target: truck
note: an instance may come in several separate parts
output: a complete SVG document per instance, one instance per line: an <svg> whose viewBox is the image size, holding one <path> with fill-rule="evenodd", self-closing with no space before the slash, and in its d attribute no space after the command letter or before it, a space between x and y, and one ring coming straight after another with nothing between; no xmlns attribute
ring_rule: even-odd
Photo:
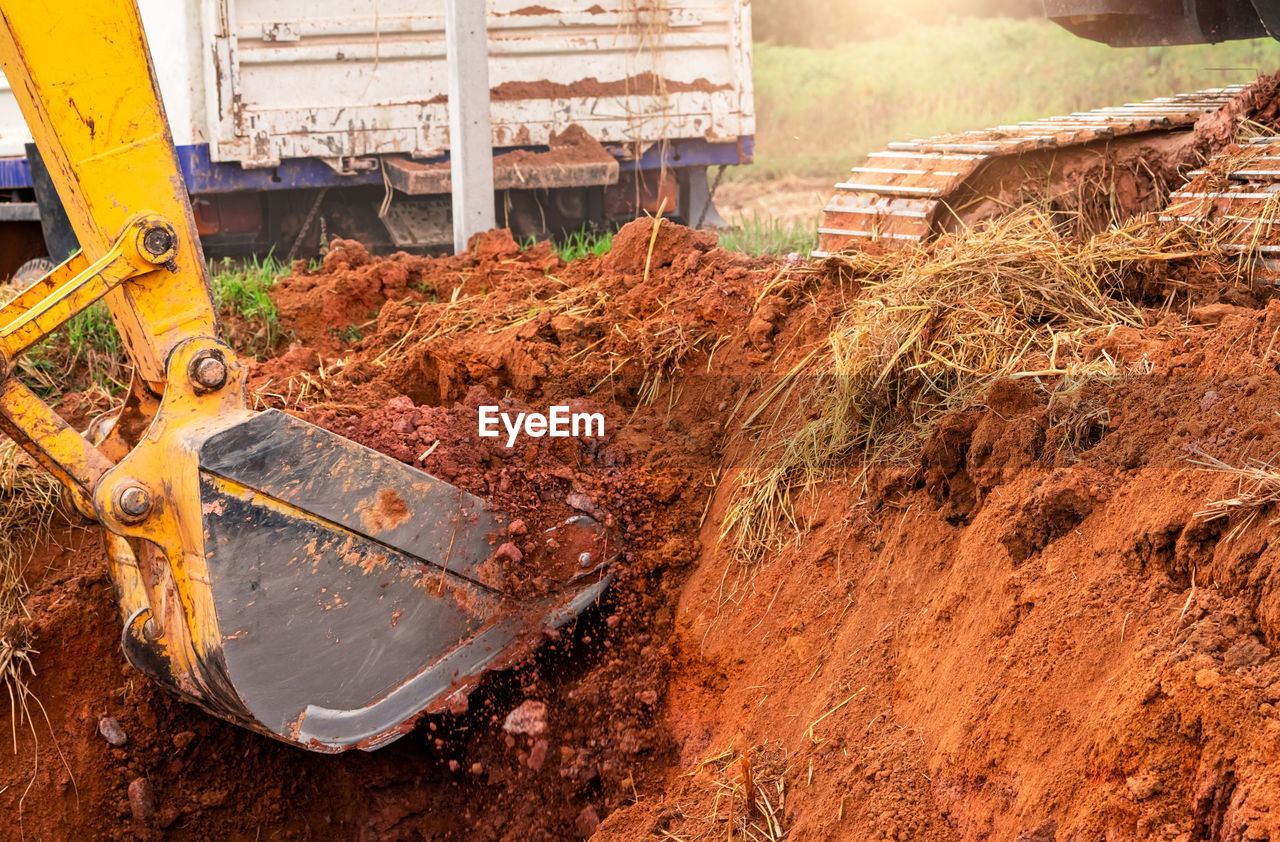
<svg viewBox="0 0 1280 842"><path fill-rule="evenodd" d="M444 0L308 0L140 0L140 10L161 94L205 251L212 257L274 250L280 259L312 255L332 236L355 237L380 248L435 249L451 244L447 56ZM519 238L542 238L659 210L688 222L716 222L707 169L751 162L754 132L750 0L488 0L486 14L496 220ZM77 244L7 82L0 90L0 277L9 277L32 259L36 276L74 251Z"/></svg>

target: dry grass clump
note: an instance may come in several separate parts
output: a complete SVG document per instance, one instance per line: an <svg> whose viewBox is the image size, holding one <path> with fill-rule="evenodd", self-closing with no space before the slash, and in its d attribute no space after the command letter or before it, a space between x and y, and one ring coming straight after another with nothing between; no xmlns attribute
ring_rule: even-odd
<svg viewBox="0 0 1280 842"><path fill-rule="evenodd" d="M674 809L666 819L666 827L654 829L651 838L681 842L697 842L701 840L740 840L744 842L783 842L787 838L786 811L788 756L781 743L767 742L743 752L728 749L703 761L688 775L693 779L688 788L693 800Z"/></svg>
<svg viewBox="0 0 1280 842"><path fill-rule="evenodd" d="M50 525L60 498L60 487L52 477L33 463L15 444L6 440L0 446L0 693L6 694L10 703L11 723L16 751L16 730L19 722L31 720L30 704L34 699L27 683L32 673L30 641L25 628L26 613L23 603L27 590L23 577L23 565L31 548L29 542L36 540Z"/></svg>
<svg viewBox="0 0 1280 842"><path fill-rule="evenodd" d="M639 405L651 405L675 382L686 360L696 352L711 353L723 338L712 326L688 327L675 314L694 311L705 290L693 285L676 289L641 308L618 303L626 288L600 274L594 277L562 277L549 273L470 291L462 283L440 300L423 303L406 300L388 306L402 308L401 316L378 326L378 341L387 343L368 363L382 369L405 355L407 348L429 348L447 355L455 343L474 341L478 336L508 333L525 338L549 327L582 325L583 346L565 349L564 362L578 364L585 360L598 364L599 378L588 387L592 394L614 382L623 372L640 374L634 393ZM361 407L334 401L331 380L340 379L349 360L322 367L316 376L305 372L290 376L286 381L261 383L250 396L255 408L282 407L353 412ZM777 275L774 287L788 272Z"/></svg>
<svg viewBox="0 0 1280 842"><path fill-rule="evenodd" d="M1198 453L1190 461L1201 469L1230 476L1237 480L1236 493L1232 496L1211 502L1203 509L1195 513L1195 518L1211 521L1227 518L1235 518L1236 522L1228 534L1228 539L1238 536L1253 524L1261 512L1268 507L1280 502L1280 473L1270 460L1250 459L1245 465L1235 466L1204 453Z"/></svg>
<svg viewBox="0 0 1280 842"><path fill-rule="evenodd" d="M1160 266L1177 263L1209 276L1224 274L1221 249L1210 231L1159 225L1146 218L1083 240L1062 235L1049 213L1026 207L979 230L946 236L929 245L887 253L853 252L832 257L823 265L861 287L821 349L799 366L764 401L796 399L788 421L751 457L722 533L738 557L750 563L781 544L784 525L798 532L792 513L792 492L820 481L838 460L859 452L871 458L892 458L913 452L944 413L974 404L997 377L1035 378L1055 391L1119 373L1110 357L1091 358L1084 352L1090 341L1119 325L1142 327L1144 314L1135 300L1150 292L1139 288L1144 279L1168 294L1177 285ZM764 407L757 407L746 424L762 417ZM810 374L807 387L800 387L800 373Z"/></svg>

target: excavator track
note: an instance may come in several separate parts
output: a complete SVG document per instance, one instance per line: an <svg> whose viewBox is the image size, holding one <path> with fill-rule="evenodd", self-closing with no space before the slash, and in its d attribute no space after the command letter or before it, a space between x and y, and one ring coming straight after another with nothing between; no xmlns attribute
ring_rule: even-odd
<svg viewBox="0 0 1280 842"><path fill-rule="evenodd" d="M1202 169L1188 173L1189 182L1173 194L1160 220L1171 223L1219 226L1222 247L1273 271L1280 269L1280 136L1262 136L1252 138L1210 159Z"/></svg>
<svg viewBox="0 0 1280 842"><path fill-rule="evenodd" d="M1017 164L1037 158L1047 173L1060 154L1190 130L1203 115L1221 109L1247 89L1248 85L1234 85L1187 94L979 130L888 144L886 150L872 153L864 165L852 168L850 179L836 185L836 192L825 208L816 257L824 257L847 247L874 242L889 248L915 244L998 213L983 175L1001 163Z"/></svg>

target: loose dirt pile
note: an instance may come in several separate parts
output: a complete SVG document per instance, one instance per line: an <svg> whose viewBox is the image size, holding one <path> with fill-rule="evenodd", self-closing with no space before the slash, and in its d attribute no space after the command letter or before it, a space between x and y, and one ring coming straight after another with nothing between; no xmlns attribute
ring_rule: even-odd
<svg viewBox="0 0 1280 842"><path fill-rule="evenodd" d="M1196 512L1237 493L1234 477L1194 464L1242 465L1280 450L1280 305L1227 270L1203 275L1204 254L1126 264L1135 323L1088 335L1081 358L1113 360L1109 375L1072 378L1059 373L1001 379L936 421L917 452L867 467L852 453L816 487L790 489L789 541L747 566L719 539L756 445L788 434L787 418L820 415L801 377L851 304L874 292L844 267L808 268L722 252L712 236L642 220L621 230L609 255L564 265L546 246L523 251L502 232L481 237L464 257L372 259L357 243L335 242L317 273L300 266L278 287L277 304L298 345L254 369L250 396L261 406L281 407L499 502L533 529L585 510L613 524L628 547L605 605L545 646L533 663L487 680L464 713L428 720L402 741L371 755L314 756L225 725L168 696L123 664L105 564L93 531L66 527L41 546L28 571L39 713L0 768L0 800L17 836L188 839L639 839L1251 839L1280 838L1280 781L1274 771L1280 722L1280 603L1271 509L1247 496L1217 520ZM541 410L556 402L603 412L610 422L602 439L478 439L476 407L485 402Z"/></svg>

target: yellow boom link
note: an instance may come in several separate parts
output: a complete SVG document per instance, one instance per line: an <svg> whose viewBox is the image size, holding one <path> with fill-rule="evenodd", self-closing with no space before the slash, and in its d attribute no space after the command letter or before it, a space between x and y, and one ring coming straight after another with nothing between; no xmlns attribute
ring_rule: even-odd
<svg viewBox="0 0 1280 842"><path fill-rule="evenodd" d="M218 325L188 199L159 97L138 11L132 0L62 0L54 6L31 2L13 2L0 5L0 61L88 261L95 262L106 256L136 214L144 211L166 221L177 233L171 268L155 271L107 294L106 302L139 373L158 394L163 388L166 358L176 344L195 336L218 337ZM72 314L63 309L56 314L68 318Z"/></svg>

